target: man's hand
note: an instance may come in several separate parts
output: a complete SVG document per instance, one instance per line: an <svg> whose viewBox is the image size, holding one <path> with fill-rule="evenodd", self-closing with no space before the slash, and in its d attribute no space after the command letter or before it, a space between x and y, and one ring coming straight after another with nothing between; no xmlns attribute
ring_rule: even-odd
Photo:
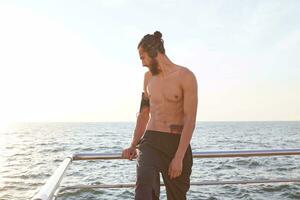
<svg viewBox="0 0 300 200"><path fill-rule="evenodd" d="M137 153L136 152L136 147L132 147L131 145L131 147L124 149L122 153L122 158L128 159L131 160L136 157Z"/></svg>
<svg viewBox="0 0 300 200"><path fill-rule="evenodd" d="M175 178L181 175L182 171L182 159L175 157L174 157L171 162L169 166L168 173L168 175L170 176L170 180L171 179Z"/></svg>

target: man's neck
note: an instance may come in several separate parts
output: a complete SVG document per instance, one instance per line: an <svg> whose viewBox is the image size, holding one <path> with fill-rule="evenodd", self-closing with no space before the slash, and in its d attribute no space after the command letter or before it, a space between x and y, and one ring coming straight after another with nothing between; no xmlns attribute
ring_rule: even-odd
<svg viewBox="0 0 300 200"><path fill-rule="evenodd" d="M164 77L173 72L177 70L177 66L167 57L166 56L162 57L159 61L158 59L158 66L161 71L159 75L160 76Z"/></svg>

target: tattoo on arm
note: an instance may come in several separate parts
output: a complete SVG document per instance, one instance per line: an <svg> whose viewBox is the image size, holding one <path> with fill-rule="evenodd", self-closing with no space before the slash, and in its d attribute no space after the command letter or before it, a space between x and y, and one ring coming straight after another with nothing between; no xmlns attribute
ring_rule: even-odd
<svg viewBox="0 0 300 200"><path fill-rule="evenodd" d="M150 100L146 97L144 92L143 91L142 96L140 107L140 111L138 112L141 112L144 106L145 107L150 107Z"/></svg>

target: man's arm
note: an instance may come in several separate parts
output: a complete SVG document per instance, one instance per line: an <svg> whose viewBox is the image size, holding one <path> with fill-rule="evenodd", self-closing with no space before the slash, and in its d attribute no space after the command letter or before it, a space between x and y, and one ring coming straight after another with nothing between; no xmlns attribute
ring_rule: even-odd
<svg viewBox="0 0 300 200"><path fill-rule="evenodd" d="M182 173L182 169L183 165L182 164L185 153L192 137L193 132L195 127L197 110L198 99L197 90L197 82L196 78L192 72L188 70L186 70L182 76L182 85L184 97L184 125L179 144L175 155L170 164L169 168L168 173L171 179L178 177Z"/></svg>
<svg viewBox="0 0 300 200"><path fill-rule="evenodd" d="M149 101L149 97L147 91L147 85L149 81L150 77L150 72L146 72L144 76L143 91L140 108L137 119L134 133L131 144L132 147L136 147L136 146L140 140L144 133L149 119L150 106Z"/></svg>
<svg viewBox="0 0 300 200"><path fill-rule="evenodd" d="M180 141L175 157L180 158L178 159L183 159L184 156L188 146L190 143L195 126L196 122L197 108L198 101L197 86L197 82L196 78L192 72L191 71L187 71L184 76L183 82L184 102L184 125Z"/></svg>
<svg viewBox="0 0 300 200"><path fill-rule="evenodd" d="M149 118L149 107L146 102L150 100L145 97L146 96L145 93L143 93L141 102L140 111L139 111L136 123L136 125L132 140L130 147L137 147L135 146L139 143L140 139L143 135L145 131Z"/></svg>
<svg viewBox="0 0 300 200"><path fill-rule="evenodd" d="M150 109L149 99L146 88L149 80L150 79L150 75L149 72L146 72L144 78L144 92L143 92L141 101L140 110L137 118L136 125L132 139L130 147L124 150L123 149L122 156L123 157L131 160L136 154L136 150L135 152L136 147L144 133L149 119L149 115Z"/></svg>

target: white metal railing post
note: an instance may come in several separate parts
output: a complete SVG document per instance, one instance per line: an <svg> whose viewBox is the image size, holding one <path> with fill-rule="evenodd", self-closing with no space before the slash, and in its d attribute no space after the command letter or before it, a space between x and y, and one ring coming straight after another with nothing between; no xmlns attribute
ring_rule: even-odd
<svg viewBox="0 0 300 200"><path fill-rule="evenodd" d="M66 170L72 161L72 157L67 157L69 158L65 158L63 162L60 165L55 171L54 173L42 187L39 191L32 199L33 200L52 200L54 194L57 190L63 177Z"/></svg>

